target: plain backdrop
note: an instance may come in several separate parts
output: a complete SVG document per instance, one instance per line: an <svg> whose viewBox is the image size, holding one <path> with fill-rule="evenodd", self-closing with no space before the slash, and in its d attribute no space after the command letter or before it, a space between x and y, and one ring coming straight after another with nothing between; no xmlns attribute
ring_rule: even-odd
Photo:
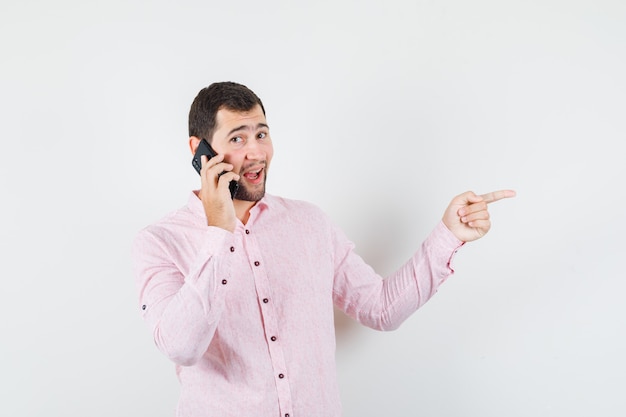
<svg viewBox="0 0 626 417"><path fill-rule="evenodd" d="M394 332L382 333L361 327L338 313L338 368L345 417L400 416L459 417L626 416L626 322L624 254L626 99L626 3L621 0L540 0L237 1L2 1L0 8L0 227L2 264L0 286L0 416L173 416L179 392L173 365L158 352L140 315L129 250L136 231L185 203L189 191L199 185L187 143L187 113L197 91L215 81L235 80L253 89L263 99L276 150L267 185L270 193L310 201L322 207L355 242L358 252L385 276L407 259L437 223L452 197L466 190L482 193L503 188L516 189L518 197L491 205L493 229L484 239L465 246L455 258L456 272L433 299Z"/></svg>

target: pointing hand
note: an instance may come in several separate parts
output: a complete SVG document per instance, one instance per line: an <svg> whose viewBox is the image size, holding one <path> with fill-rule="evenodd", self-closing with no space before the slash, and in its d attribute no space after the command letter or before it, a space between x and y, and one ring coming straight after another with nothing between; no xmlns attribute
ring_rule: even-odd
<svg viewBox="0 0 626 417"><path fill-rule="evenodd" d="M466 192L455 197L446 210L442 219L447 228L460 240L466 242L477 240L483 236L489 231L491 226L490 217L488 210L488 204L502 199L515 197L516 193L512 190L500 190L481 195L477 195L470 191Z"/></svg>

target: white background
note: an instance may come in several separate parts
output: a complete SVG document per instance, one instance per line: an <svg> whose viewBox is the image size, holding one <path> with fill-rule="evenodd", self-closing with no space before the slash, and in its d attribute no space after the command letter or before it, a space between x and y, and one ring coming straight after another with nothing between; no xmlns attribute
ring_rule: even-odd
<svg viewBox="0 0 626 417"><path fill-rule="evenodd" d="M459 0L313 1L301 4L287 1L3 1L0 7L0 138L2 279L0 285L0 416L173 416L179 390L173 367L156 349L139 312L129 249L137 230L185 203L189 190L198 186L187 145L187 112L198 90L214 81L235 80L252 88L264 101L276 151L267 187L270 193L311 201L322 207L356 243L358 252L383 275L392 271L410 256L438 221L452 196L469 189L480 193L503 188L515 188L519 197L492 205L493 229L486 238L465 246L455 260L456 273L424 308L393 333L376 333L338 317L338 363L345 416L513 417L518 416L624 416L626 412L626 314L624 272L624 142L626 130L626 3L620 0L466 1Z"/></svg>

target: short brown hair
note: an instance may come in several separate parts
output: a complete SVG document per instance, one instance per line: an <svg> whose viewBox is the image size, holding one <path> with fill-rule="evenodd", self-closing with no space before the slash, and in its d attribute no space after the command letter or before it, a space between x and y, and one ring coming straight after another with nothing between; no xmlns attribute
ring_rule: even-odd
<svg viewBox="0 0 626 417"><path fill-rule="evenodd" d="M210 143L216 127L216 116L218 111L224 108L233 111L248 111L253 109L256 105L260 105L265 116L265 109L259 97L252 91L244 85L233 82L216 82L202 89L195 98L191 106L189 114L189 137L194 136L205 139Z"/></svg>

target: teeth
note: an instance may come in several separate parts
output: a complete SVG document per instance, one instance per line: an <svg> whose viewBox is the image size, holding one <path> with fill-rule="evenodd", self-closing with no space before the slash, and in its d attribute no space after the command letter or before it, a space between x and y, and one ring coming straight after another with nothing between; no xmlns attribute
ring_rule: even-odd
<svg viewBox="0 0 626 417"><path fill-rule="evenodd" d="M259 174L261 170L260 168L259 170L255 171L251 171L245 174L245 177L252 179L254 179L258 178Z"/></svg>
<svg viewBox="0 0 626 417"><path fill-rule="evenodd" d="M243 176L251 180L255 180L259 178L260 174L260 173L264 168L265 167L261 167L254 171L251 170L246 172Z"/></svg>

